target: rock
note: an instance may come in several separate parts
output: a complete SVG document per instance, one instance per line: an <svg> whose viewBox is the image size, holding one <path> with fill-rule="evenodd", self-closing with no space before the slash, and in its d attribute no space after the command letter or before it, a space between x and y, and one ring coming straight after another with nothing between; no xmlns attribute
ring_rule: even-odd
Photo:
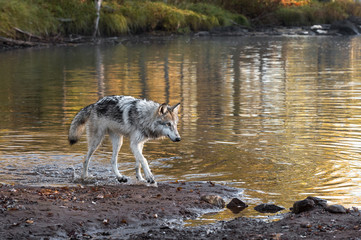
<svg viewBox="0 0 361 240"><path fill-rule="evenodd" d="M345 20L341 21L337 21L331 24L331 29L335 29L338 30L339 33L343 35L359 35L360 33L358 29L357 25L352 22L348 20Z"/></svg>
<svg viewBox="0 0 361 240"><path fill-rule="evenodd" d="M314 201L310 199L306 198L306 199L300 201L296 201L293 205L293 209L292 211L297 214L303 212L308 211L314 209L314 208L316 205Z"/></svg>
<svg viewBox="0 0 361 240"><path fill-rule="evenodd" d="M322 24L324 25L314 25L309 28L307 28L311 31L309 32L319 35L332 35L330 34L334 35L337 30L331 31L330 30L331 26L327 24Z"/></svg>
<svg viewBox="0 0 361 240"><path fill-rule="evenodd" d="M320 35L324 35L328 34L328 31L324 30L317 29L316 32L316 33Z"/></svg>
<svg viewBox="0 0 361 240"><path fill-rule="evenodd" d="M234 213L236 214L240 212L246 208L248 207L248 205L242 201L237 198L234 198L225 206L229 209Z"/></svg>
<svg viewBox="0 0 361 240"><path fill-rule="evenodd" d="M312 30L320 30L321 29L322 31L323 27L320 25L314 25L309 28Z"/></svg>
<svg viewBox="0 0 361 240"><path fill-rule="evenodd" d="M294 203L292 211L297 214L303 212L311 210L317 206L319 206L325 209L327 206L327 201L323 199L316 197L309 196L305 199L300 201L298 201Z"/></svg>
<svg viewBox="0 0 361 240"><path fill-rule="evenodd" d="M203 195L202 197L201 195L201 200L211 204L220 208L224 208L225 206L225 201L220 196L216 195Z"/></svg>
<svg viewBox="0 0 361 240"><path fill-rule="evenodd" d="M257 211L261 213L275 213L279 211L284 210L284 208L282 207L276 206L278 205L271 204L265 203L267 204L262 204L258 205L255 207L253 208Z"/></svg>
<svg viewBox="0 0 361 240"><path fill-rule="evenodd" d="M322 199L317 197L308 196L307 199L309 199L313 201L314 201L315 204L324 208L328 207L327 206L327 200Z"/></svg>
<svg viewBox="0 0 361 240"><path fill-rule="evenodd" d="M327 211L331 213L346 213L346 208L344 206L340 205L331 205L329 206L328 206L324 209Z"/></svg>

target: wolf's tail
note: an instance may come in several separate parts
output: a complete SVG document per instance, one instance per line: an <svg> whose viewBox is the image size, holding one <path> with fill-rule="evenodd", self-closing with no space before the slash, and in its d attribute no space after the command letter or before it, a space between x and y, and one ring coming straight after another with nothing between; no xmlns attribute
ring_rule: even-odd
<svg viewBox="0 0 361 240"><path fill-rule="evenodd" d="M71 125L70 126L68 138L70 145L72 145L76 143L80 138L85 128L85 124L89 118L90 116L91 111L93 107L93 104L86 107L85 107L78 112L72 121Z"/></svg>

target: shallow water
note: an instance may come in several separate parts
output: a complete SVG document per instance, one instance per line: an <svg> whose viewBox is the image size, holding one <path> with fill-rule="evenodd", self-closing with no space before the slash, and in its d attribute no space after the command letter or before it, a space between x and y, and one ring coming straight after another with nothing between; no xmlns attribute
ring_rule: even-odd
<svg viewBox="0 0 361 240"><path fill-rule="evenodd" d="M289 208L294 201L302 199L309 195L319 196L333 202L350 206L361 206L361 150L361 37L263 37L197 38L181 37L173 39L153 39L137 43L129 41L122 45L66 47L9 51L0 53L0 181L36 185L59 184L73 184L73 178L80 174L82 161L86 150L86 139L71 147L67 144L67 131L72 118L78 110L105 95L130 95L160 102L181 103L179 131L182 136L182 142L174 143L169 140L152 141L146 144L144 152L158 181L212 181L238 187L243 190L240 198L251 206L261 203L271 202ZM107 139L91 161L90 173L95 176L99 183L115 183L109 162L111 147ZM120 168L125 175L135 179L133 156L126 141L119 155ZM259 216L249 208L240 215Z"/></svg>

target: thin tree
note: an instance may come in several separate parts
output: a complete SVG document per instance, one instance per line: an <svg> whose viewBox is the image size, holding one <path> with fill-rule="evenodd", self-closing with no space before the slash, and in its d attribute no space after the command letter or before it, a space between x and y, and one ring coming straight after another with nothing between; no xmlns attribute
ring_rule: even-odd
<svg viewBox="0 0 361 240"><path fill-rule="evenodd" d="M95 25L93 34L93 38L95 38L99 31L98 29L99 27L100 12L102 1L103 0L94 0L95 2L96 14Z"/></svg>

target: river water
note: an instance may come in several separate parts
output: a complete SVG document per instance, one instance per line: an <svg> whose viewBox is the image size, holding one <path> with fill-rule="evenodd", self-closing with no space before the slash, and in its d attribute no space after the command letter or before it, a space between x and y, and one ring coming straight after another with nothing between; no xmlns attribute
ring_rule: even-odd
<svg viewBox="0 0 361 240"><path fill-rule="evenodd" d="M70 148L67 141L67 133L70 122L78 110L105 95L128 95L174 104L181 101L179 131L183 140L175 144L168 139L148 142L143 150L157 181L210 181L229 185L242 189L239 197L251 206L261 203L273 203L289 208L293 202L311 195L324 198L332 202L352 206L361 206L361 37L262 37L200 38L180 37L172 39L163 38L137 42L130 41L117 45L62 47L8 51L0 53L0 182L34 185L52 185L73 184L73 178L80 174L83 158L86 151L86 137ZM99 182L114 183L115 179L110 167L111 145L107 138L91 162L90 172ZM120 170L129 177L135 179L133 156L129 149L129 144L126 140L119 156ZM252 216L258 215L250 209L240 214Z"/></svg>

